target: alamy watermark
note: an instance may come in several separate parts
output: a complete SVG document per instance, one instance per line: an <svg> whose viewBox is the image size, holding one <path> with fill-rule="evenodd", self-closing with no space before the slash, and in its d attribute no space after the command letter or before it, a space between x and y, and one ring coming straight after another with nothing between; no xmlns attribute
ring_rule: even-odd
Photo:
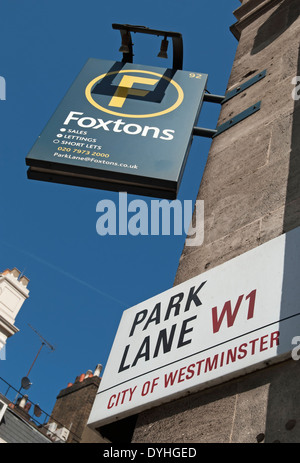
<svg viewBox="0 0 300 463"><path fill-rule="evenodd" d="M204 201L200 200L196 200L194 210L192 200L173 200L173 201L154 199L148 204L145 200L137 199L128 202L127 193L119 192L118 204L111 200L105 199L98 202L95 211L101 214L96 223L96 231L100 236L111 235L116 235L120 236L129 235L136 236L141 235L162 236L181 235L186 234L186 246L199 246L203 243L204 237Z"/></svg>
<svg viewBox="0 0 300 463"><path fill-rule="evenodd" d="M292 96L293 100L298 101L300 98L300 76L295 76L292 80L292 84L295 86L292 92Z"/></svg>
<svg viewBox="0 0 300 463"><path fill-rule="evenodd" d="M292 345L296 345L295 346L292 350L291 355L293 360L298 361L300 358L300 336L294 336L292 340Z"/></svg>
<svg viewBox="0 0 300 463"><path fill-rule="evenodd" d="M4 77L0 76L0 100L6 100L6 82Z"/></svg>

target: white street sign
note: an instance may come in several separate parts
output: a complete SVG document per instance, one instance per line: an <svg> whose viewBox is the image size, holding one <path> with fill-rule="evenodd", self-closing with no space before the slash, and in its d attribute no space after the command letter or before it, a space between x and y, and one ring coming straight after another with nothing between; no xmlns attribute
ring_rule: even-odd
<svg viewBox="0 0 300 463"><path fill-rule="evenodd" d="M291 354L293 337L300 336L300 287L299 283L300 267L300 227L246 253L124 311L89 420L89 425L95 428L208 387L284 359Z"/></svg>

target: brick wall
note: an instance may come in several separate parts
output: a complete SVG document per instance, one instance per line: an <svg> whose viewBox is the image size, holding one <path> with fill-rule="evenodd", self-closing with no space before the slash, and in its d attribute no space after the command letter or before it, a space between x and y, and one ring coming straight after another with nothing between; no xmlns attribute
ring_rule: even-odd
<svg viewBox="0 0 300 463"><path fill-rule="evenodd" d="M76 382L72 385L60 391L53 409L52 414L53 420L56 420L71 431L69 435L68 442L71 443L82 442L82 437L86 429L86 425L100 382L100 378L96 376L85 378L82 382ZM99 436L98 441L103 442Z"/></svg>

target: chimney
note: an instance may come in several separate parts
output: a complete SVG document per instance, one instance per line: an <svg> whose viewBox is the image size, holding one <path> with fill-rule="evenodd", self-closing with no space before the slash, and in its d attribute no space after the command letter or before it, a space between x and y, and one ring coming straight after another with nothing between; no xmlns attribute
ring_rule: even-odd
<svg viewBox="0 0 300 463"><path fill-rule="evenodd" d="M101 364L98 364L95 369L94 374L94 376L98 376L99 377L101 373L102 369L103 368Z"/></svg>
<svg viewBox="0 0 300 463"><path fill-rule="evenodd" d="M92 440L96 439L96 442L103 442L103 439L93 433L91 434L89 429L86 427L93 402L97 394L100 380L97 376L100 372L102 367L99 363L95 371L96 375L89 369L84 373L77 376L73 384L69 382L67 387L61 390L57 397L57 399L51 414L51 420L59 422L63 426L70 430L71 428L71 432L66 442L72 443L79 442L83 439L83 443L87 439L91 438Z"/></svg>
<svg viewBox="0 0 300 463"><path fill-rule="evenodd" d="M24 395L19 402L18 405L20 408L25 409L25 405L26 405L28 399L28 395Z"/></svg>
<svg viewBox="0 0 300 463"><path fill-rule="evenodd" d="M27 286L29 282L29 280L24 274L19 280L21 284L25 287L27 287Z"/></svg>
<svg viewBox="0 0 300 463"><path fill-rule="evenodd" d="M29 413L30 408L31 408L32 405L29 401L25 404L24 409L27 413Z"/></svg>
<svg viewBox="0 0 300 463"><path fill-rule="evenodd" d="M21 274L21 273L17 268L13 268L13 271L12 269L11 273L16 279L18 279Z"/></svg>

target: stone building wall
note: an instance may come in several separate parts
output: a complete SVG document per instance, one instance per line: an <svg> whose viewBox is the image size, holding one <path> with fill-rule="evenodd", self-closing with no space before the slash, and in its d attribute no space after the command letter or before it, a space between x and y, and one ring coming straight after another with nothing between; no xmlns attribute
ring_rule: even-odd
<svg viewBox="0 0 300 463"><path fill-rule="evenodd" d="M174 284L179 284L227 261L300 225L300 101L292 99L292 79L300 74L300 0L244 0L235 14L237 21L230 29L239 41L227 91L232 90L263 70L267 71L266 77L237 96L222 105L218 125L261 100L261 109L253 115L216 137L212 143L197 199L204 200L205 218L205 236L203 245L197 248L186 246L183 251ZM292 359L282 363L142 413L138 416L132 442L173 442L180 443L223 442L300 442L300 403L297 392L297 385L300 379L300 364Z"/></svg>

